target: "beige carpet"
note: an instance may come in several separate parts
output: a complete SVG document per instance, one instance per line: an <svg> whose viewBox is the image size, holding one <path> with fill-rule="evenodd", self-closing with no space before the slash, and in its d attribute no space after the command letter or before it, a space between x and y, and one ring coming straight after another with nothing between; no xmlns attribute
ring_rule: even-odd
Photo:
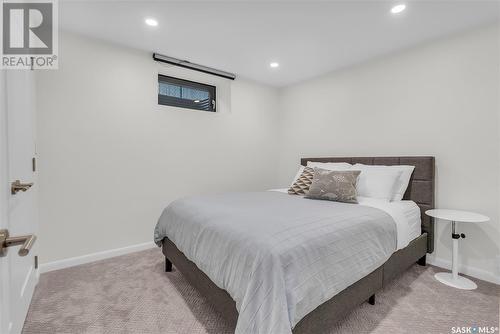
<svg viewBox="0 0 500 334"><path fill-rule="evenodd" d="M165 274L163 256L158 248L124 256L43 274L36 289L23 332L40 334L49 333L187 333L191 334L204 333L219 334L232 332L221 318L183 278L178 271ZM480 288L473 291L463 291L444 286L433 278L434 273L441 270L434 267L421 267L416 265L377 295L377 303L374 307L366 303L362 304L334 328L326 328L324 333L413 333L450 333L452 326L499 326L499 286L476 280Z"/></svg>

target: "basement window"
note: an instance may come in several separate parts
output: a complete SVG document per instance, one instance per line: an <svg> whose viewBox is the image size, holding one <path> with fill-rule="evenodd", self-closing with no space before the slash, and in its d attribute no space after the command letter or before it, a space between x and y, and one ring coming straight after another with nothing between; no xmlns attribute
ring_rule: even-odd
<svg viewBox="0 0 500 334"><path fill-rule="evenodd" d="M197 110L212 112L216 112L216 87L210 85L162 75L158 75L158 104L168 106Z"/></svg>

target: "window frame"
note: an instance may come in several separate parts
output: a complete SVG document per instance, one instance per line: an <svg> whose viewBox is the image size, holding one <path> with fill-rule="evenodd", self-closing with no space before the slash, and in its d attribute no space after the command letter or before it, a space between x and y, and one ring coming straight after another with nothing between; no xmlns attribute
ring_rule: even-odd
<svg viewBox="0 0 500 334"><path fill-rule="evenodd" d="M192 110L194 111L213 112L217 112L217 91L216 86L204 83L180 78L166 75L159 73L157 79L157 102L159 106L174 107ZM210 110L200 108L196 108L194 104L193 106L178 104L169 104L161 101L161 96L167 97L164 95L160 95L160 84L163 78L163 82L167 84L177 85L200 90L207 91L212 101L211 104L212 106ZM177 99L189 101L188 99L177 98ZM175 97L171 97L175 99Z"/></svg>

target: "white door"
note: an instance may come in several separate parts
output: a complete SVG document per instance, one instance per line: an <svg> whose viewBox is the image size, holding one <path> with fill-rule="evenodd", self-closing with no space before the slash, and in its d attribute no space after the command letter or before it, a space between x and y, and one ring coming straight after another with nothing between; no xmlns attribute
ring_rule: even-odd
<svg viewBox="0 0 500 334"><path fill-rule="evenodd" d="M29 236L37 234L38 230L38 218L36 188L37 184L34 160L35 154L35 103L34 72L27 70L2 70L0 74L0 214L0 230L7 230L11 238L6 241L12 243L12 237ZM0 276L1 280L0 295L0 334L20 333L25 319L38 278L38 274L35 264L35 256L38 250L36 241L27 255L18 252L23 245L13 245L7 248L7 253L0 257ZM19 191L12 195L11 186L15 180L19 180L25 191ZM34 183L30 188L24 184ZM18 240L21 244L24 240Z"/></svg>

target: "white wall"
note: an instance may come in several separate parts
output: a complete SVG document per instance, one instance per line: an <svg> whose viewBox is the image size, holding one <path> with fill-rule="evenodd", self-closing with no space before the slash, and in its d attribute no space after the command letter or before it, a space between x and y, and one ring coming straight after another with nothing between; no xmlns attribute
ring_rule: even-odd
<svg viewBox="0 0 500 334"><path fill-rule="evenodd" d="M436 206L440 208L453 208L478 211L491 217L491 223L460 227L468 237L460 243L461 264L466 271L479 277L500 282L499 167L499 67L500 59L498 26L490 26L466 34L435 42L324 76L282 90L280 97L280 172L282 184L287 184L294 174L300 157L311 156L365 156L434 155L437 167ZM437 228L436 249L431 259L435 264L446 265L451 256L450 225L438 223Z"/></svg>
<svg viewBox="0 0 500 334"><path fill-rule="evenodd" d="M215 192L258 190L265 189L275 180L274 171L268 163L277 155L273 143L276 126L277 93L275 89L238 79L229 86L227 80L215 81L221 106L220 114L157 106L157 72L169 74L176 70L152 61L151 54L108 44L68 33L61 33L59 71L40 71L37 79L38 99L38 140L40 188L40 258L42 263L152 241L154 225L163 208L172 200L184 195ZM187 73L189 78L212 82L213 76Z"/></svg>
<svg viewBox="0 0 500 334"><path fill-rule="evenodd" d="M67 33L61 34L60 70L40 71L38 78L38 139L40 190L40 241L42 263L150 241L154 224L161 211L171 200L183 195L238 190L259 190L280 185L287 186L295 172L300 156L435 155L437 165L437 207L458 208L482 212L493 218L490 223L465 227L460 230L468 235L460 244L462 270L479 277L500 282L499 218L500 214L499 59L498 27L487 27L329 74L279 91L239 79L228 86L224 80L217 82L222 106L217 114L173 109L156 105L156 74L177 71L153 62L150 54ZM436 249L430 261L445 266L449 264L451 244L448 225L439 223L437 227ZM197 75L191 79L214 80L212 76Z"/></svg>

